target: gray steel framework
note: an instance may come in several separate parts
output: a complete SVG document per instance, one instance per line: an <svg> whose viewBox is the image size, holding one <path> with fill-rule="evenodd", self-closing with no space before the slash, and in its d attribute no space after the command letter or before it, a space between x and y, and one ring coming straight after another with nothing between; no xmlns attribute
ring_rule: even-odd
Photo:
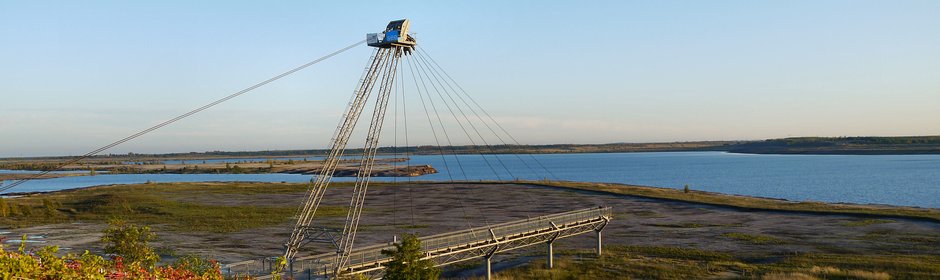
<svg viewBox="0 0 940 280"><path fill-rule="evenodd" d="M301 246L312 241L323 241L322 238L336 246L336 265L343 264L352 248L365 196L367 191L379 138L390 92L394 87L395 77L400 57L404 52L403 47L377 48L369 67L363 75L345 114L332 139L331 149L315 182L311 184L304 201L297 212L297 220L285 248L284 260L294 260ZM333 229L311 226L312 220L330 182L338 163L342 157L352 133L377 81L380 85L377 99L360 164L344 228L338 237Z"/></svg>
<svg viewBox="0 0 940 280"><path fill-rule="evenodd" d="M297 210L296 223L287 242L282 262L272 259L263 259L259 262L247 261L238 264L250 267L260 264L261 269L256 271L285 271L289 275L306 272L307 276L325 277L352 274L378 275L391 259L381 254L381 250L393 248L391 244L386 244L354 249L354 243L375 159L390 94L395 84L401 56L411 54L415 44L413 38L404 44L370 45L378 47L372 57L369 66L363 74L345 113L331 140L331 149L315 181L311 182L303 203ZM592 208L512 222L481 228L476 228L421 238L422 247L426 254L425 258L433 261L440 266L484 256L487 266L487 278L490 278L490 260L494 254L542 243L547 243L549 254L549 267L552 266L552 243L557 239L593 231L597 232L597 253L601 252L601 231L610 220L610 208ZM377 82L379 86L376 101L360 162L343 230L313 226L312 221L364 108ZM312 256L298 257L299 248L311 242L321 242L330 243L336 248L336 252ZM400 31L407 39L407 20L403 20ZM225 268L231 271L234 266L230 265Z"/></svg>
<svg viewBox="0 0 940 280"><path fill-rule="evenodd" d="M593 232L598 235L597 254L601 253L600 233L607 225L612 217L611 207L600 207L584 209L514 221L510 222L435 235L420 238L425 258L432 260L440 266L481 258L486 260L488 277L491 257L498 253L527 247L540 244L546 244L550 251L553 242L558 239ZM349 251L347 262L342 266L337 265L338 261L335 254L330 253L298 258L293 261L285 271L285 275L301 278L324 278L334 274L337 267L342 274L364 274L371 277L380 275L385 266L391 259L380 252L395 247L391 244L379 244ZM264 267L263 262L243 263L245 268L254 265L256 275L262 275L271 270ZM229 266L237 272L244 271L235 266ZM551 252L548 257L551 264Z"/></svg>

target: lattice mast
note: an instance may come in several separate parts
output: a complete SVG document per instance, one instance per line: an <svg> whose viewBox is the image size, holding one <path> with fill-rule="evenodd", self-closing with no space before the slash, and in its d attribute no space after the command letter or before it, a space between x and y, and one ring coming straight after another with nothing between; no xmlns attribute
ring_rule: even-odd
<svg viewBox="0 0 940 280"><path fill-rule="evenodd" d="M361 158L343 231L338 238L329 237L336 247L337 259L334 274L343 273L338 269L348 262L349 254L352 250L373 166L390 93L394 87L401 56L411 54L417 42L408 33L410 22L406 19L390 22L384 32L367 34L367 45L376 48L368 68L363 75L351 101L331 141L331 149L316 179L310 186L304 201L297 211L297 221L285 246L284 259L290 261L294 259L305 240L313 236L325 236L321 229L310 226L315 214L335 171L336 167L343 155L353 131L376 83L379 83L379 90Z"/></svg>

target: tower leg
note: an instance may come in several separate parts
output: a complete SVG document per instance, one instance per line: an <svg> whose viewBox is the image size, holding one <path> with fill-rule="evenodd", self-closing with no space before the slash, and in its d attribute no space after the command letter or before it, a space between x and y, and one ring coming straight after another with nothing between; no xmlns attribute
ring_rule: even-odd
<svg viewBox="0 0 940 280"><path fill-rule="evenodd" d="M596 232L597 241L596 252L599 257L600 256L602 255L602 232L603 231L599 230L597 231Z"/></svg>
<svg viewBox="0 0 940 280"><path fill-rule="evenodd" d="M547 242L547 268L549 269L553 268L553 242Z"/></svg>
<svg viewBox="0 0 940 280"><path fill-rule="evenodd" d="M486 280L492 280L492 273L491 256L485 258L486 266Z"/></svg>

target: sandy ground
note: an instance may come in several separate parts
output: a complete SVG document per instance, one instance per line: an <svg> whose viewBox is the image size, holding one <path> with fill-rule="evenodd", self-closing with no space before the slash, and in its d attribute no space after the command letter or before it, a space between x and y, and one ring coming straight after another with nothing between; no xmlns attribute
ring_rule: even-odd
<svg viewBox="0 0 940 280"><path fill-rule="evenodd" d="M70 165L60 168L64 170L78 171L83 170L88 172L78 173L51 173L40 176L30 173L14 173L0 174L0 181L8 180L35 179L47 179L76 176L88 176L93 175L90 170L108 171L117 168L125 168L129 169L115 173L124 174L221 174L228 174L235 173L230 168L238 167L245 173L261 173L312 174L319 174L323 165L323 161L274 161L267 163L263 161L235 163L220 163L216 162L206 163L200 160L194 160L189 164L146 164L142 165L128 164L104 164ZM439 172L429 165L406 165L403 158L385 158L376 160L372 173L375 177L413 177L430 174ZM334 172L334 177L355 177L358 173L360 160L342 160Z"/></svg>
<svg viewBox="0 0 940 280"><path fill-rule="evenodd" d="M0 181L9 180L34 179L48 179L64 177L80 176L84 176L89 175L86 173L79 173L81 174L73 173L55 173L45 174L36 178L32 178L37 174L21 173L12 173L8 174L0 174Z"/></svg>
<svg viewBox="0 0 940 280"><path fill-rule="evenodd" d="M407 185L374 187L370 189L356 244L361 246L392 241L393 235L413 231L422 236L553 213L598 206L612 206L615 213L613 221L603 232L605 245L674 246L729 252L742 257L752 256L756 259L777 257L796 252L868 253L887 254L940 254L940 245L915 241L922 236L931 240L940 239L940 223L900 219L887 219L891 222L866 225L853 225L849 223L872 219L842 215L801 214L766 211L743 211L738 209L526 185L411 184ZM292 227L289 222L276 227L247 230L228 234L202 233L173 233L153 224L161 240L155 245L165 253L172 251L178 254L194 253L213 257L225 263L279 255ZM45 237L30 245L59 245L66 251L79 253L86 249L99 253L102 245L98 243L103 224L71 223L16 229L4 229L9 237L25 234ZM269 194L249 195L226 194L207 197L190 197L185 199L203 203L295 206L301 204L302 196ZM556 241L556 250L593 248L595 240L592 233ZM742 233L772 236L784 241L778 244L755 244L722 236L727 233ZM349 200L350 187L329 188L323 205L346 206ZM315 244L302 250L302 254L313 254L333 250L325 244ZM525 251L515 252L499 259L505 262L518 255L544 250L539 245ZM342 218L316 219L316 223L342 227Z"/></svg>

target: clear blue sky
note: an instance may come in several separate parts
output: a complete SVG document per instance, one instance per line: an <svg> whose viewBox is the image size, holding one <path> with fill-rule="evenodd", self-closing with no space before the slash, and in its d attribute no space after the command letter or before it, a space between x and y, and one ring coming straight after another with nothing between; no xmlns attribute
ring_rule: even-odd
<svg viewBox="0 0 940 280"><path fill-rule="evenodd" d="M940 135L940 1L436 1L432 2L390 1L373 3L336 1L0 1L0 156L81 154L226 95L363 38L365 33L380 31L390 19L410 18L422 46L523 143L588 143L756 139L792 136ZM110 151L116 153L325 148L371 50L364 45L256 91ZM414 133L411 144L432 144L430 134Z"/></svg>

